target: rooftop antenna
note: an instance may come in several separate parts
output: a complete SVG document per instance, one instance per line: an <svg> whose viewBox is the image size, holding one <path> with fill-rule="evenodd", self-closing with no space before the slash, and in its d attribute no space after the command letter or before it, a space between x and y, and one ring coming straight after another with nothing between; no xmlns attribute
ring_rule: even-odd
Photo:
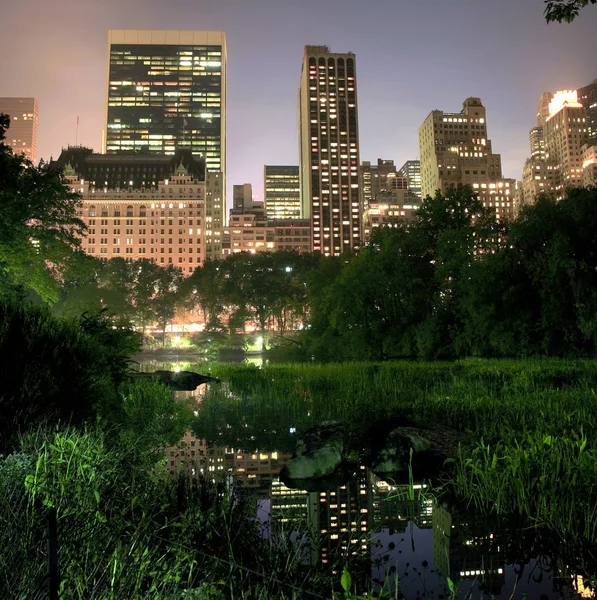
<svg viewBox="0 0 597 600"><path fill-rule="evenodd" d="M76 135L75 146L78 146L78 139L79 121L79 116L77 116L76 129Z"/></svg>

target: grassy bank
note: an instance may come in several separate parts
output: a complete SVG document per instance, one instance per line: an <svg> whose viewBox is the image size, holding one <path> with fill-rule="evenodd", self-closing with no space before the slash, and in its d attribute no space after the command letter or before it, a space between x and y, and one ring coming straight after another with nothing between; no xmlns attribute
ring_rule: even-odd
<svg viewBox="0 0 597 600"><path fill-rule="evenodd" d="M262 369L243 366L213 365L210 371L229 383L229 388L213 389L201 406L196 425L199 434L224 443L254 445L264 450L293 449L298 434L310 425L328 419L345 419L353 435L360 435L372 421L406 417L423 425L438 423L471 433L472 447L462 448L448 485L459 497L485 510L504 514L515 511L564 532L597 541L597 456L594 419L597 414L597 361L529 360L465 360L449 363L401 362L375 364L366 363L272 366Z"/></svg>

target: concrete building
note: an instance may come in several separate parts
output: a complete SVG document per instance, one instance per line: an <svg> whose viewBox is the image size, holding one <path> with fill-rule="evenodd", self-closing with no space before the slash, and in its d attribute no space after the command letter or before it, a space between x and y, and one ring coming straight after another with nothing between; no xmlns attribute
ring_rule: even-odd
<svg viewBox="0 0 597 600"><path fill-rule="evenodd" d="M363 240L365 244L369 244L372 230L377 227L394 223L398 220L412 220L419 204L418 199L409 189L409 181L407 175L401 174L397 171L393 160L383 159L377 159L377 165L373 165L368 161L363 161L360 168L361 176L363 215Z"/></svg>
<svg viewBox="0 0 597 600"><path fill-rule="evenodd" d="M126 260L147 259L162 266L175 265L187 276L205 260L205 202L206 194L204 160L183 151L171 156L98 155L85 148L71 148L65 150L54 164L64 167L65 178L73 190L81 193L83 203L78 215L88 227L87 235L82 241L82 251L103 259L121 256ZM115 179L108 179L109 172ZM170 174L163 178L165 172Z"/></svg>
<svg viewBox="0 0 597 600"><path fill-rule="evenodd" d="M407 178L408 184L408 189L412 197L411 200L414 202L421 200L421 165L419 160L410 160L405 162L403 166L399 169L398 174Z"/></svg>
<svg viewBox="0 0 597 600"><path fill-rule="evenodd" d="M567 187L577 187L582 185L583 175L582 168L583 146L588 143L587 126L587 112L578 100L577 91L562 91L555 94L549 106L549 115L543 127L545 143L545 157L547 162L551 162L556 172L555 183L556 197L562 198Z"/></svg>
<svg viewBox="0 0 597 600"><path fill-rule="evenodd" d="M249 182L245 184L235 185L233 187L233 210L240 211L251 210L253 206L252 186Z"/></svg>
<svg viewBox="0 0 597 600"><path fill-rule="evenodd" d="M280 250L301 252L310 252L311 240L311 224L309 220L293 219L277 219L273 221L275 232L274 236L276 249Z"/></svg>
<svg viewBox="0 0 597 600"><path fill-rule="evenodd" d="M38 120L38 101L34 98L15 98L5 97L0 99L0 112L9 115L10 119L10 126L6 134L5 143L12 148L15 154L22 154L34 164L36 164L37 158Z"/></svg>
<svg viewBox="0 0 597 600"><path fill-rule="evenodd" d="M597 78L587 86L578 89L578 99L579 101L587 111L587 132L590 145L591 144L597 144Z"/></svg>
<svg viewBox="0 0 597 600"><path fill-rule="evenodd" d="M272 222L268 222L265 218L264 213L260 214L254 212L248 213L238 213L236 214L231 211L229 225L222 230L222 254L225 256L229 254L241 252L248 252L253 253L263 251L267 251L272 252L276 250L275 237L275 228Z"/></svg>
<svg viewBox="0 0 597 600"><path fill-rule="evenodd" d="M525 163L523 170L524 203L533 203L540 194L552 194L557 200L564 197L566 188L590 185L596 180L592 159L594 155L591 142L592 119L596 120L595 107L597 88L596 83L577 90L564 90L554 93L546 92L541 96L537 113L537 126L531 129L529 136L531 156Z"/></svg>
<svg viewBox="0 0 597 600"><path fill-rule="evenodd" d="M205 203L205 222L204 226L205 236L205 260L214 260L219 259L222 255L222 231L225 225L225 209L223 176L223 172L211 172L207 171L205 175L206 190Z"/></svg>
<svg viewBox="0 0 597 600"><path fill-rule="evenodd" d="M360 166L361 206L365 212L370 204L377 201L377 198L380 193L389 191L391 185L390 178L396 178L397 171L393 160L377 158L377 165L372 165L370 161L363 161ZM406 181L404 178L405 186L406 188Z"/></svg>
<svg viewBox="0 0 597 600"><path fill-rule="evenodd" d="M189 149L192 154L204 156L209 172L222 172L222 190L226 185L226 74L227 54L225 33L219 31L121 30L109 30L108 71L104 152L139 151L171 155L178 149Z"/></svg>
<svg viewBox="0 0 597 600"><path fill-rule="evenodd" d="M359 248L362 242L359 178L359 151L356 64L355 54L349 53L331 53L327 46L305 46L298 98L299 128L299 162L301 184L302 218L311 220L312 230L312 250L327 255L339 255L345 250Z"/></svg>
<svg viewBox="0 0 597 600"><path fill-rule="evenodd" d="M421 168L421 197L433 196L438 189L444 195L449 187L464 184L472 186L485 206L495 210L496 218L500 219L513 217L515 213L515 180L502 178L501 155L493 153L491 143L487 135L486 110L480 98L470 97L463 102L463 107L461 113L445 113L439 110L432 111L419 129L419 144Z"/></svg>
<svg viewBox="0 0 597 600"><path fill-rule="evenodd" d="M586 187L593 186L597 186L597 145L585 145L583 148L583 175L582 186Z"/></svg>
<svg viewBox="0 0 597 600"><path fill-rule="evenodd" d="M300 182L298 166L289 166L267 165L264 168L264 194L265 208L268 218L277 220L284 219L300 219L301 215Z"/></svg>

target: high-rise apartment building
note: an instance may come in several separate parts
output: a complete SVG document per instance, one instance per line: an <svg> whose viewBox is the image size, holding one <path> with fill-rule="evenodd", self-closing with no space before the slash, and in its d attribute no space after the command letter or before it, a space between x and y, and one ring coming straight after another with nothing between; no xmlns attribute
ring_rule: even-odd
<svg viewBox="0 0 597 600"><path fill-rule="evenodd" d="M139 151L172 155L177 149L186 149L205 158L207 170L211 172L223 172L222 186L225 190L226 156L226 68L227 58L225 33L217 31L121 30L110 30L109 37L105 146L106 153L122 151Z"/></svg>
<svg viewBox="0 0 597 600"><path fill-rule="evenodd" d="M578 100L577 91L563 91L555 94L549 106L549 115L543 127L545 146L546 161L552 163L556 172L555 185L556 196L562 198L566 188L582 186L583 170L582 166L583 146L588 143L587 126L587 112Z"/></svg>
<svg viewBox="0 0 597 600"><path fill-rule="evenodd" d="M405 162L403 166L399 169L398 174L407 178L408 186L408 190L410 193L412 201L421 200L421 165L419 160L410 160Z"/></svg>
<svg viewBox="0 0 597 600"><path fill-rule="evenodd" d="M388 179L397 177L397 171L393 160L377 158L377 165L372 165L370 161L363 161L360 166L361 207L363 211L366 211L370 204L376 201L377 196L383 192L389 191L391 183Z"/></svg>
<svg viewBox="0 0 597 600"><path fill-rule="evenodd" d="M597 81L579 90L563 90L555 93L547 92L542 94L537 112L537 126L531 129L529 136L531 156L525 163L523 170L523 191L525 203L532 203L541 194L552 194L557 200L564 197L566 188L593 184L595 177L595 172L593 144L597 143L591 139L594 124L597 120Z"/></svg>
<svg viewBox="0 0 597 600"><path fill-rule="evenodd" d="M205 256L206 260L218 260L222 255L222 231L225 226L225 209L223 180L223 176L222 172L212 172L206 171L205 176L206 191L205 196L205 221L204 225L205 243Z"/></svg>
<svg viewBox="0 0 597 600"><path fill-rule="evenodd" d="M264 170L264 196L266 215L271 219L300 219L301 211L299 166L292 166L265 165Z"/></svg>
<svg viewBox="0 0 597 600"><path fill-rule="evenodd" d="M327 46L305 46L298 100L299 126L299 147L302 213L301 217L312 220L312 250L327 255L340 255L343 251L360 247L362 234L359 183L359 158L356 59L353 53L331 53Z"/></svg>
<svg viewBox="0 0 597 600"><path fill-rule="evenodd" d="M587 111L587 132L590 144L597 144L597 78L592 83L578 90L578 99L579 101Z"/></svg>
<svg viewBox="0 0 597 600"><path fill-rule="evenodd" d="M9 115L10 119L10 126L6 134L5 143L12 148L15 154L24 154L26 158L35 164L37 157L38 115L38 104L36 98L10 98L0 98L0 112Z"/></svg>
<svg viewBox="0 0 597 600"><path fill-rule="evenodd" d="M470 97L464 101L461 113L445 113L439 110L432 111L419 129L419 141L421 172L421 189L422 197L433 196L438 189L444 195L450 186L462 184L471 185L485 206L494 209L497 218L511 218L515 213L515 180L502 178L501 155L493 153L491 142L487 136L486 110L480 98Z"/></svg>

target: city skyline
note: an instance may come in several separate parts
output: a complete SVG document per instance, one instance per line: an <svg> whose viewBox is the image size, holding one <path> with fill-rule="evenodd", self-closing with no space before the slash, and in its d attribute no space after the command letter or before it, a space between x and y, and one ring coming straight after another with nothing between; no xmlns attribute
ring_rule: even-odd
<svg viewBox="0 0 597 600"><path fill-rule="evenodd" d="M404 8L395 2L378 1L369 7L373 18L367 19L360 4L349 1L340 16L330 3L307 2L288 6L268 0L246 4L232 1L223 6L213 1L204 1L197 7L184 0L177 0L167 6L152 2L106 3L105 10L89 19L89 3L51 8L34 0L26 15L17 5L9 6L5 16L13 25L0 42L0 49L12 58L4 66L0 95L37 97L41 109L38 155L46 160L59 155L61 147L75 143L77 117L81 117L77 141L100 151L106 76L106 33L111 28L224 30L227 35L229 60L228 79L228 185L250 181L258 198L263 198L263 165L297 164L296 95L304 45L326 44L338 52L354 52L358 60L360 158L365 161L387 156L399 164L417 157L417 129L431 110L459 105L464 97L480 96L491 115L489 136L502 155L504 176L520 179L528 148L528 130L534 119L537 99L542 92L584 87L595 78L590 34L597 24L597 10L588 9L572 24L545 24L541 0L533 0L521 7L513 0L500 2L464 0L446 5L442 3ZM27 53L8 52L25 36L28 40Z"/></svg>

